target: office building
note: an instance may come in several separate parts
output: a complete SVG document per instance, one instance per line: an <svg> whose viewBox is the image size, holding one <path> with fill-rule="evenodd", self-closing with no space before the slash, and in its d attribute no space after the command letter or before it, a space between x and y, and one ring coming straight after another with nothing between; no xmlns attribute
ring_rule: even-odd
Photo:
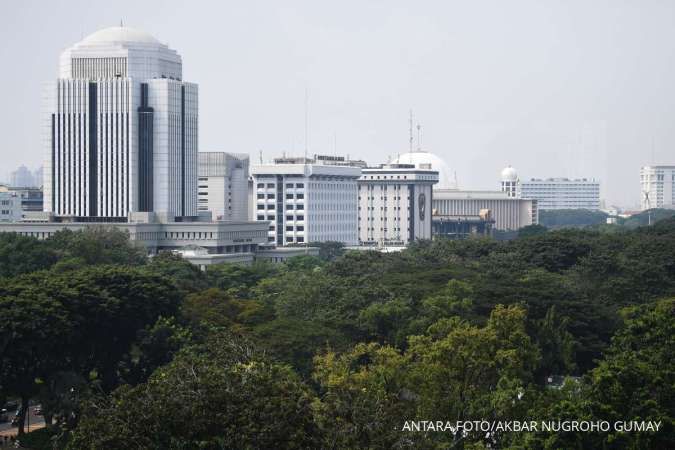
<svg viewBox="0 0 675 450"><path fill-rule="evenodd" d="M675 166L671 165L653 165L642 167L640 172L641 192L641 206L642 210L654 208L675 208L675 190L672 188L675 183Z"/></svg>
<svg viewBox="0 0 675 450"><path fill-rule="evenodd" d="M226 220L243 221L248 220L248 200L249 156L245 154L218 152L199 152L198 157L198 211L210 211L214 220Z"/></svg>
<svg viewBox="0 0 675 450"><path fill-rule="evenodd" d="M324 164L313 158L280 158L269 164L253 165L251 169L250 200L250 212L252 220L270 222L268 238L270 244L282 245L303 244L314 242L336 241L351 245L358 244L358 193L357 180L361 174L361 168L348 165Z"/></svg>
<svg viewBox="0 0 675 450"><path fill-rule="evenodd" d="M469 220L478 221L482 218L489 217L489 220L483 220L486 224L494 222L494 229L499 230L516 230L522 227L538 223L538 214L537 201L532 199L525 199L510 197L507 192L495 191L471 191L449 190L434 190L432 201L434 220L443 221L457 221Z"/></svg>
<svg viewBox="0 0 675 450"><path fill-rule="evenodd" d="M540 210L577 209L600 210L600 183L592 179L576 179L560 178L534 179L527 181L520 182L520 197L524 198L537 200Z"/></svg>
<svg viewBox="0 0 675 450"><path fill-rule="evenodd" d="M432 186L438 182L439 173L422 164L419 168L412 164L396 164L381 165L377 168L363 168L358 183L358 221L359 241L360 245L385 246L404 246L418 239L432 239Z"/></svg>
<svg viewBox="0 0 675 450"><path fill-rule="evenodd" d="M197 85L182 81L182 60L178 53L145 32L126 27L112 27L97 31L61 53L59 79L46 85L43 122L45 158L44 171L44 209L60 217L67 216L75 220L107 222L128 220L128 214L135 212L154 212L172 220L189 220L197 216L197 172L198 96Z"/></svg>

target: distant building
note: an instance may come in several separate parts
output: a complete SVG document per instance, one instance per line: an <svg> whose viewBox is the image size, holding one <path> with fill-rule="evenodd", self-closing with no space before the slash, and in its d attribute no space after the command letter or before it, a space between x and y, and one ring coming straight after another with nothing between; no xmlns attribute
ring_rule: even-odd
<svg viewBox="0 0 675 450"><path fill-rule="evenodd" d="M641 206L642 210L654 208L671 208L675 207L675 191L673 187L675 183L675 166L660 165L658 166L646 166L642 167L640 172L641 192Z"/></svg>
<svg viewBox="0 0 675 450"><path fill-rule="evenodd" d="M16 170L11 173L11 177L10 184L13 187L38 187L41 185L37 183L33 174L26 166L22 165Z"/></svg>
<svg viewBox="0 0 675 450"><path fill-rule="evenodd" d="M412 164L389 164L376 168L364 168L358 181L359 217L359 244L364 245L389 246L404 246L418 239L431 239L432 233L432 187L438 180L438 172L428 168L418 168Z"/></svg>
<svg viewBox="0 0 675 450"><path fill-rule="evenodd" d="M211 211L214 220L228 220L243 221L248 220L248 198L249 156L245 154L220 152L200 152L198 164L198 211Z"/></svg>
<svg viewBox="0 0 675 450"><path fill-rule="evenodd" d="M510 166L502 170L501 175L501 191L506 193L510 197L514 198L518 197L519 182L516 170Z"/></svg>
<svg viewBox="0 0 675 450"><path fill-rule="evenodd" d="M522 227L538 223L538 201L531 199L512 198L506 192L496 191L471 191L449 190L435 190L433 196L433 213L435 218L447 220L465 220L464 217L473 220L489 214L490 222L494 221L494 228L498 230L516 230Z"/></svg>
<svg viewBox="0 0 675 450"><path fill-rule="evenodd" d="M357 180L361 174L361 168L348 165L326 164L319 159L298 157L300 158L279 158L269 164L255 165L251 167L250 203L250 213L252 220L269 222L268 243L279 245L304 244L312 242L339 241L349 245L356 245L358 241L358 201Z"/></svg>
<svg viewBox="0 0 675 450"><path fill-rule="evenodd" d="M536 199L538 210L575 209L599 210L601 206L600 197L600 183L593 179L579 179L557 178L539 179L533 178L528 181L521 181L515 169L510 166L501 171L501 191L511 198Z"/></svg>

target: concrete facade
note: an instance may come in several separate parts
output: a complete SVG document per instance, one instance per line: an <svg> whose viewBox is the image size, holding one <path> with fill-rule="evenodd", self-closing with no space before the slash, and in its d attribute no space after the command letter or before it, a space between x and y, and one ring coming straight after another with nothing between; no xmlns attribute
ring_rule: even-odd
<svg viewBox="0 0 675 450"><path fill-rule="evenodd" d="M248 203L249 199L248 188L249 166L249 158L247 154L240 154L221 152L200 152L198 164L198 211L210 211L215 220L232 220L243 221L248 220L249 214Z"/></svg>
<svg viewBox="0 0 675 450"><path fill-rule="evenodd" d="M268 240L271 245L304 244L314 242L336 241L351 245L358 244L358 195L357 180L362 173L359 167L317 164L313 159L297 158L287 158L270 164L256 165L251 167L250 206L251 220L270 222Z"/></svg>
<svg viewBox="0 0 675 450"><path fill-rule="evenodd" d="M392 246L404 246L418 239L432 239L432 220L431 216L433 191L432 186L438 182L439 172L429 169L416 168L413 164L390 164L375 168L364 168L358 182L359 198L359 245Z"/></svg>
<svg viewBox="0 0 675 450"><path fill-rule="evenodd" d="M434 190L433 211L434 216L445 216L447 220L455 216L463 217L468 216L480 216L487 209L495 223L494 227L498 230L516 230L522 227L538 223L538 209L536 200L509 197L508 193L499 191L469 191L447 190Z"/></svg>

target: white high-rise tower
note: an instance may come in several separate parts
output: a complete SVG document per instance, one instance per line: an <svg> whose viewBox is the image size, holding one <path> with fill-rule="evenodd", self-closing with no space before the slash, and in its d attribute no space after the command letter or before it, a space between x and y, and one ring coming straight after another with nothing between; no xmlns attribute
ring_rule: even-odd
<svg viewBox="0 0 675 450"><path fill-rule="evenodd" d="M182 82L182 61L180 55L144 32L121 26L99 30L64 51L60 58L60 77L45 88L43 125L45 154L44 177L44 208L58 216L70 216L82 221L125 221L130 212L154 212L170 217L186 218L197 216L198 89L196 84Z"/></svg>

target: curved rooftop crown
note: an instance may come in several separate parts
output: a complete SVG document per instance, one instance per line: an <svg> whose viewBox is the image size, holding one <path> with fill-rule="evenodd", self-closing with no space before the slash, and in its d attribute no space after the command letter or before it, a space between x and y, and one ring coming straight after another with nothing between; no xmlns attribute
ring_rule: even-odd
<svg viewBox="0 0 675 450"><path fill-rule="evenodd" d="M177 80L182 80L182 60L178 53L159 41L147 32L123 26L116 26L102 29L92 33L63 52L60 59L60 78L68 78L97 80L121 78L132 78L138 80L145 80L159 78L167 78Z"/></svg>
<svg viewBox="0 0 675 450"><path fill-rule="evenodd" d="M150 34L143 31L132 28L121 26L118 27L110 27L99 30L85 37L80 43L85 44L118 43L132 43L155 44L162 44Z"/></svg>
<svg viewBox="0 0 675 450"><path fill-rule="evenodd" d="M456 187L451 181L451 174L450 169L442 159L431 153L420 151L416 151L403 154L394 161L394 163L407 164L414 164L418 168L425 168L423 166L429 166L433 170L438 171L439 175L439 180L438 184L434 185L434 189L455 189Z"/></svg>
<svg viewBox="0 0 675 450"><path fill-rule="evenodd" d="M513 167L509 166L508 167L503 169L501 173L501 177L502 181L517 181L518 178L516 170Z"/></svg>

